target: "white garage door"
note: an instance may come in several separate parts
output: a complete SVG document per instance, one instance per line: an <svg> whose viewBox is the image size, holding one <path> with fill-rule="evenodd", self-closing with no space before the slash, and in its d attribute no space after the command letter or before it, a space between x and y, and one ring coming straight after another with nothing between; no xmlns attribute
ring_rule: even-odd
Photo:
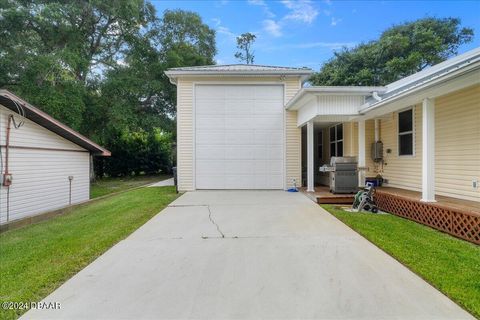
<svg viewBox="0 0 480 320"><path fill-rule="evenodd" d="M198 85L195 89L195 132L196 142L195 147L196 161L195 172L197 189L283 189L283 180L284 154L283 149L284 130L283 103L283 86L251 85Z"/></svg>

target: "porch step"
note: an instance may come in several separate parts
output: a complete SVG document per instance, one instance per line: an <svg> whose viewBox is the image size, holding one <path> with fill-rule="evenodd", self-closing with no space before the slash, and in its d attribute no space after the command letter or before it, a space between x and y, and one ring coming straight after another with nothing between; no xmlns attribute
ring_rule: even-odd
<svg viewBox="0 0 480 320"><path fill-rule="evenodd" d="M330 192L328 187L322 186L315 187L315 192L308 192L304 189L301 190L313 201L319 204L353 204L354 198L354 194L334 194Z"/></svg>

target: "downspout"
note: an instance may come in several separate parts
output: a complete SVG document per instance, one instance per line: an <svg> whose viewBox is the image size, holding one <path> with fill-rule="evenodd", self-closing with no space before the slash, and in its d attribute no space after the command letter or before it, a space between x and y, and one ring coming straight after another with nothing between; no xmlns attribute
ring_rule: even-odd
<svg viewBox="0 0 480 320"><path fill-rule="evenodd" d="M379 119L375 119L375 125L374 123L375 129L375 142L379 142L380 140L379 123ZM378 102L382 100L383 99L379 96L377 91L373 91L375 92L372 92L372 97Z"/></svg>
<svg viewBox="0 0 480 320"><path fill-rule="evenodd" d="M13 115L9 115L8 118L7 126L6 130L5 159L5 169L2 184L7 187L11 184L11 180L9 178L10 173L9 172L9 149L10 139L11 125L13 117Z"/></svg>
<svg viewBox="0 0 480 320"><path fill-rule="evenodd" d="M6 203L6 221L9 222L10 200L10 191L11 177L9 171L9 148L10 140L11 124L13 117L13 115L9 115L8 118L7 126L6 131L5 154L5 169L3 177L2 185L6 187L7 188Z"/></svg>
<svg viewBox="0 0 480 320"><path fill-rule="evenodd" d="M374 130L375 136L375 142L379 142L380 140L380 131L379 133L380 127L380 121L379 119L375 119L374 122L374 128L375 132Z"/></svg>

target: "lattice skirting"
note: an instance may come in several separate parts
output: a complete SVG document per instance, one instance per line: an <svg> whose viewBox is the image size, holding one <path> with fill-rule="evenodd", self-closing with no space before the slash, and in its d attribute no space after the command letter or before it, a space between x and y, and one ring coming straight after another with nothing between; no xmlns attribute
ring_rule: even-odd
<svg viewBox="0 0 480 320"><path fill-rule="evenodd" d="M475 213L462 210L435 203L425 203L418 200L393 194L382 192L378 190L375 194L375 200L379 208L384 211L421 223L450 234L457 237L480 245L480 215Z"/></svg>

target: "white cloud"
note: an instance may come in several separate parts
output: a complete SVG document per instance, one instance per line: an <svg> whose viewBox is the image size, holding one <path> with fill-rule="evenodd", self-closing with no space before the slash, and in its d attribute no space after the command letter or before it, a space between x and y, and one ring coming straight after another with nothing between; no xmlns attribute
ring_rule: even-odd
<svg viewBox="0 0 480 320"><path fill-rule="evenodd" d="M232 32L231 32L229 28L220 25L220 26L217 27L216 31L221 34L227 35L227 36L235 38L237 36Z"/></svg>
<svg viewBox="0 0 480 320"><path fill-rule="evenodd" d="M343 20L339 18L332 17L331 20L331 26L335 26Z"/></svg>
<svg viewBox="0 0 480 320"><path fill-rule="evenodd" d="M275 21L270 19L267 19L263 21L263 26L265 31L275 37L279 37L282 36L281 26L276 22Z"/></svg>
<svg viewBox="0 0 480 320"><path fill-rule="evenodd" d="M315 19L319 13L317 9L313 6L313 2L310 0L300 0L296 1L290 0L282 0L282 2L286 8L290 10L288 14L283 18L286 19L300 21L306 23L312 23Z"/></svg>
<svg viewBox="0 0 480 320"><path fill-rule="evenodd" d="M270 9L270 8L264 0L247 0L248 4L262 7L266 16L270 18L276 17L275 16L275 15Z"/></svg>
<svg viewBox="0 0 480 320"><path fill-rule="evenodd" d="M217 27L221 25L221 20L218 18L212 18L211 21L214 22L216 28Z"/></svg>

